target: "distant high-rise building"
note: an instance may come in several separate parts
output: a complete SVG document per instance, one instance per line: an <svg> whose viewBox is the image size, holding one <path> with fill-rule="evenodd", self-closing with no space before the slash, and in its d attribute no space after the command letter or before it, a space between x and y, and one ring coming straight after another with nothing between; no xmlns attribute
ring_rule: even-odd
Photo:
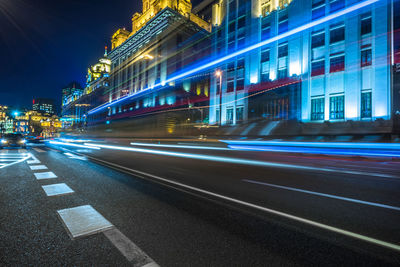
<svg viewBox="0 0 400 267"><path fill-rule="evenodd" d="M42 113L46 113L51 115L55 114L55 106L54 101L53 99L43 98L37 98L33 100L32 110L37 111Z"/></svg>
<svg viewBox="0 0 400 267"><path fill-rule="evenodd" d="M78 98L81 94L82 95L84 90L83 89L81 85L77 82L72 82L62 89L62 105L64 106Z"/></svg>

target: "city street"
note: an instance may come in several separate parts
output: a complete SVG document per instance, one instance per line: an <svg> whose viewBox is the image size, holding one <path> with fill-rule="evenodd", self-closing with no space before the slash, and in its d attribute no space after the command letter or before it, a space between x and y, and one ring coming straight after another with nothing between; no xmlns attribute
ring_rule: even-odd
<svg viewBox="0 0 400 267"><path fill-rule="evenodd" d="M45 146L33 146L26 149L1 150L0 180L2 215L0 238L0 261L7 265L62 265L157 266L218 266L325 265L399 265L400 235L399 161L391 158L346 157L342 156L256 151L241 151L230 149L222 142L201 142L186 140L155 141L145 140L121 140L115 139L72 142L56 141ZM91 229L81 229L80 233L74 232L73 225L78 224L84 228L85 222L82 218L64 215L73 208L88 208L104 223L95 228L98 221L92 222ZM47 186L64 184L57 191Z"/></svg>

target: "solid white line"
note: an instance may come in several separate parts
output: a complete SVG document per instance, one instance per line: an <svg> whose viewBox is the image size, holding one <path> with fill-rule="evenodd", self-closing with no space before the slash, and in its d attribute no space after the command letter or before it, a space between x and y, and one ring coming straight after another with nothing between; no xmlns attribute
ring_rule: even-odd
<svg viewBox="0 0 400 267"><path fill-rule="evenodd" d="M246 179L242 179L242 181L250 183L262 185L272 187L288 190L293 191L309 194L315 195L319 196L347 201L356 203L361 204L372 206L400 211L400 207L393 206L389 205L366 201L351 198L343 197L335 195L328 194L317 192L302 189L290 187L279 185L262 182L253 180Z"/></svg>
<svg viewBox="0 0 400 267"><path fill-rule="evenodd" d="M319 228L330 231L377 245L395 250L400 252L400 247L399 245L388 242L349 231L343 229L328 225L304 218L272 209L261 206L226 196L208 191L174 181L163 178L155 175L140 171L136 170L113 163L102 160L89 156L87 157L103 163L118 169L123 170L129 173L134 173L146 176L155 179L164 183L170 184L193 191L212 196L218 198L236 203L245 206L283 217L306 224Z"/></svg>
<svg viewBox="0 0 400 267"><path fill-rule="evenodd" d="M228 157L199 154L177 152L148 149L137 148L120 146L114 146L98 144L89 144L99 148L116 149L114 150L131 151L141 153L145 153L158 155L169 156L202 160L212 161L245 165L250 165L263 167L276 168L298 169L302 170L311 171L319 171L335 173L342 173L346 174L370 176L389 178L398 178L397 176L393 176L388 174L372 173L368 173L356 171L314 167L291 164L282 163L278 163L263 161L243 159L233 158Z"/></svg>
<svg viewBox="0 0 400 267"><path fill-rule="evenodd" d="M114 228L103 232L104 234L112 243L125 257L128 261L132 262L134 266L160 266L153 261L150 257L128 238L122 233L118 229Z"/></svg>

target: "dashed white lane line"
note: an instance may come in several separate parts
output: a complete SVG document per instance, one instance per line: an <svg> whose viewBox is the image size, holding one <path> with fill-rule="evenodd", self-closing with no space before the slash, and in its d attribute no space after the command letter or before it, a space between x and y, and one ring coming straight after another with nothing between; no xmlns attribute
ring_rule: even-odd
<svg viewBox="0 0 400 267"><path fill-rule="evenodd" d="M74 193L74 189L73 191L69 186L64 183L60 183L58 184L54 184L42 186L42 187L45 192L47 196L59 196Z"/></svg>
<svg viewBox="0 0 400 267"><path fill-rule="evenodd" d="M82 156L78 156L68 152L63 154L65 154L65 155L72 159L87 160L87 158Z"/></svg>
<svg viewBox="0 0 400 267"><path fill-rule="evenodd" d="M32 165L34 166L29 166L31 170L44 170L48 168L44 165Z"/></svg>
<svg viewBox="0 0 400 267"><path fill-rule="evenodd" d="M35 156L31 154L31 156L32 160L28 160L27 163L30 164L40 164L41 163Z"/></svg>
<svg viewBox="0 0 400 267"><path fill-rule="evenodd" d="M85 236L108 230L115 227L90 205L85 205L67 209L59 210L57 212L66 228L68 233L72 239L79 237Z"/></svg>
<svg viewBox="0 0 400 267"><path fill-rule="evenodd" d="M53 172L41 172L39 173L34 173L35 176L37 180L48 179L58 178L57 177Z"/></svg>
<svg viewBox="0 0 400 267"><path fill-rule="evenodd" d="M33 148L36 152L41 153L45 152L46 151L39 148L34 148L36 147Z"/></svg>
<svg viewBox="0 0 400 267"><path fill-rule="evenodd" d="M147 254L116 228L105 231L104 230L104 234L112 243L125 257L129 261L134 265L132 266L151 267L149 266L155 267L159 266L155 261L150 258Z"/></svg>

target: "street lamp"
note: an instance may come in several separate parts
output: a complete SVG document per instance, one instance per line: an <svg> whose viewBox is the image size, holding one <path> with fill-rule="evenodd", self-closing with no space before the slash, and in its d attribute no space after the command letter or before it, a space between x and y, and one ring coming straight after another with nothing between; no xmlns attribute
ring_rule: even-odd
<svg viewBox="0 0 400 267"><path fill-rule="evenodd" d="M219 97L220 95L219 104L219 124L222 125L222 72L221 70L217 70L215 73L215 76L219 78Z"/></svg>

